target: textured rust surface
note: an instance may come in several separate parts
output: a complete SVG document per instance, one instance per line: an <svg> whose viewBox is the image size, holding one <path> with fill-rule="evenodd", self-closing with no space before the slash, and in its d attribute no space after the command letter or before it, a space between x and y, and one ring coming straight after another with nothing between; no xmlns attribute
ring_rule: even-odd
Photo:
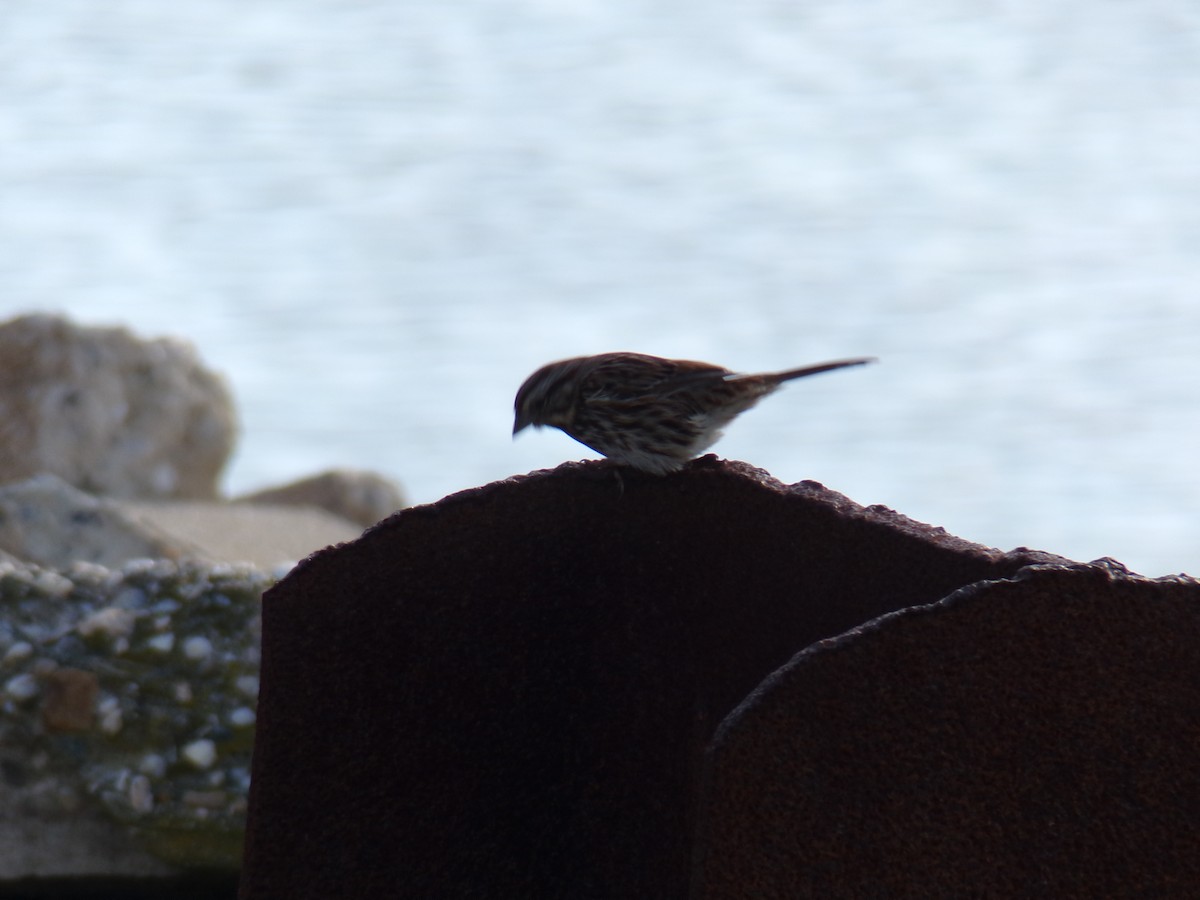
<svg viewBox="0 0 1200 900"><path fill-rule="evenodd" d="M402 511L350 543L316 555L265 596L262 683L242 897L685 897L689 890L702 759L716 727L763 679L805 647L898 608L935 602L967 583L1005 576L1048 556L1025 551L1005 554L963 541L880 508L865 509L813 482L787 488L748 466L705 458L679 474L658 478L625 471L620 481L608 463L569 464Z"/></svg>
<svg viewBox="0 0 1200 900"><path fill-rule="evenodd" d="M1014 579L976 585L933 607L906 611L808 650L777 672L723 724L712 747L699 841L697 898L862 897L1195 897L1200 871L1200 584L1186 579L1144 580L1101 565L1027 570Z"/></svg>

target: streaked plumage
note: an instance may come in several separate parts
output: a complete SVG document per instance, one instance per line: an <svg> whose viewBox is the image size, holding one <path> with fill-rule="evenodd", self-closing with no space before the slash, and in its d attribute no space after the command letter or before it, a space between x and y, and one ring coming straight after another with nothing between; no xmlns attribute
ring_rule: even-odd
<svg viewBox="0 0 1200 900"><path fill-rule="evenodd" d="M605 456L649 473L664 474L680 469L684 463L705 451L720 438L722 428L786 381L831 370L873 362L873 357L839 360L776 373L740 375L722 367L702 362L666 359L638 353L620 352L569 359L549 364L534 372L519 389L515 402L514 435L527 426L554 426Z"/></svg>

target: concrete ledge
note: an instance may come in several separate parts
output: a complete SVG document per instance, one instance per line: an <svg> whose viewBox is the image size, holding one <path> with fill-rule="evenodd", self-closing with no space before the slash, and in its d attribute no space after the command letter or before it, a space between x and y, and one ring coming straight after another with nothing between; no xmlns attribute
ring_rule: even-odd
<svg viewBox="0 0 1200 900"><path fill-rule="evenodd" d="M115 501L115 505L133 519L165 535L180 548L184 556L214 562L247 563L269 571L298 561L322 548L356 539L362 532L361 526L314 507L237 503Z"/></svg>

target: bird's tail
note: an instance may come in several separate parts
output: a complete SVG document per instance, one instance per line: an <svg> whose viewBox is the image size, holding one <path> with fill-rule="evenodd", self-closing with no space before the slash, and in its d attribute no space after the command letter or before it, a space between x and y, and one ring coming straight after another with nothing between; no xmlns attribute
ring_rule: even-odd
<svg viewBox="0 0 1200 900"><path fill-rule="evenodd" d="M767 377L777 383L847 367L856 366L872 363L878 360L874 357L863 357L832 361L784 371L772 374Z"/></svg>

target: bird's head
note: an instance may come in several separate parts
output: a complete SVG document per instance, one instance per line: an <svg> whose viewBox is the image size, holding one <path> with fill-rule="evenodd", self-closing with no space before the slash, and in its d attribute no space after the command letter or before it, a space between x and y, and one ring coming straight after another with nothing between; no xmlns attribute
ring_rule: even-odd
<svg viewBox="0 0 1200 900"><path fill-rule="evenodd" d="M514 436L524 428L531 425L535 427L550 426L563 428L572 422L578 400L580 360L566 360L543 366L526 379L518 391L514 403Z"/></svg>

